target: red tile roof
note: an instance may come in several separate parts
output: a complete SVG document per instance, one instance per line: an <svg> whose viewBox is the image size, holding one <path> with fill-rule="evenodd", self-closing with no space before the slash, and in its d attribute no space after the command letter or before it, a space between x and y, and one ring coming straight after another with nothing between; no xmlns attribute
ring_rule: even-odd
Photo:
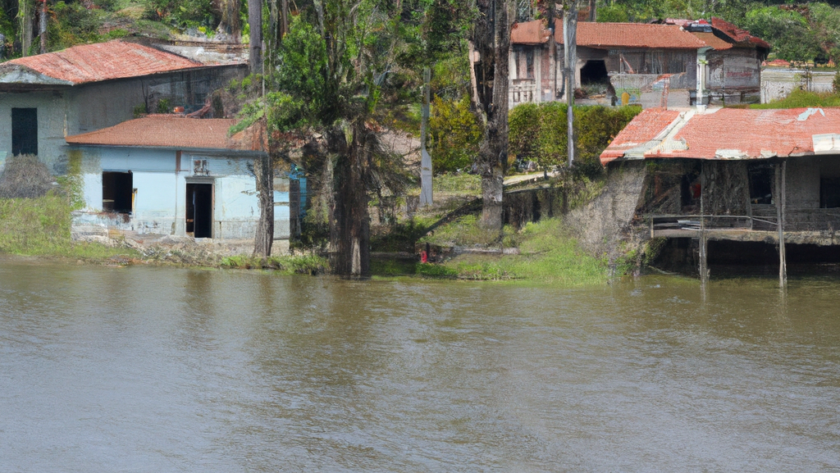
<svg viewBox="0 0 840 473"><path fill-rule="evenodd" d="M516 23L512 26L511 35L511 44L520 44L533 45L546 43L551 34L546 27L547 21L537 20L528 22Z"/></svg>
<svg viewBox="0 0 840 473"><path fill-rule="evenodd" d="M770 49L771 47L768 43L756 37L750 35L748 31L741 29L734 25L719 18L712 17L712 27L720 31L737 43L749 43L765 49Z"/></svg>
<svg viewBox="0 0 840 473"><path fill-rule="evenodd" d="M577 35L577 45L586 47L599 48L640 48L663 49L697 49L706 45L703 42L690 33L683 30L678 26L672 25L629 23L601 23L583 22L578 24ZM558 44L563 44L563 33L562 22L558 20L555 36Z"/></svg>
<svg viewBox="0 0 840 473"><path fill-rule="evenodd" d="M815 154L840 154L840 108L751 110L747 109L723 109L704 113L682 112L681 118L675 121L674 110L670 115L659 109L649 109L644 111L627 126L601 155L602 164L624 157L633 159L672 158L715 159L758 159L776 157L805 156ZM820 149L815 150L815 142L820 142ZM634 147L633 156L627 156Z"/></svg>
<svg viewBox="0 0 840 473"><path fill-rule="evenodd" d="M690 34L692 34L702 41L708 46L716 50L725 50L733 48L733 44L726 41L722 39L717 37L714 33L694 32Z"/></svg>
<svg viewBox="0 0 840 473"><path fill-rule="evenodd" d="M15 66L21 66L57 80L66 81L75 85L114 79L128 78L202 67L201 63L195 62L177 55L134 43L117 40L111 42L77 46L61 51L16 59L0 64L0 73Z"/></svg>
<svg viewBox="0 0 840 473"><path fill-rule="evenodd" d="M259 139L253 139L249 136L242 137L242 132L229 139L228 131L237 121L233 119L194 119L171 115L152 115L146 117L132 120L107 128L91 132L66 137L67 144L130 147L157 147L181 149L219 149L251 151L260 149Z"/></svg>

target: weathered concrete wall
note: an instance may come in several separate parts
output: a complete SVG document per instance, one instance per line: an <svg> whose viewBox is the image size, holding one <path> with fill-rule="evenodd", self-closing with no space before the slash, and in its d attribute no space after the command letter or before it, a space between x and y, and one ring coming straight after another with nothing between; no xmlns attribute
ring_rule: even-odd
<svg viewBox="0 0 840 473"><path fill-rule="evenodd" d="M643 161L610 165L608 169L607 181L603 192L588 204L572 211L565 217L567 225L573 230L582 245L592 253L612 259L619 255L619 243L628 238L644 185L646 173L646 167Z"/></svg>
<svg viewBox="0 0 840 473"><path fill-rule="evenodd" d="M12 108L36 108L38 123L38 153L40 158L54 172L59 172L54 166L61 161L64 154L65 136L69 112L66 106L66 93L61 91L53 92L5 93L0 93L0 170L5 160L12 152Z"/></svg>
<svg viewBox="0 0 840 473"><path fill-rule="evenodd" d="M226 66L195 71L159 75L151 77L103 82L73 87L64 87L57 91L39 92L0 93L0 166L12 152L11 133L11 108L38 108L38 125L39 157L56 174L66 173L67 159L64 136L93 131L118 124L134 117L134 109L150 101L152 106L161 98L169 98L173 105L203 105L206 94L225 86L234 78L240 78L247 74L247 69L240 66Z"/></svg>
<svg viewBox="0 0 840 473"><path fill-rule="evenodd" d="M75 219L74 226L101 226L144 234L185 235L186 189L187 182L205 182L214 184L213 237L223 239L253 239L260 213L254 176L249 166L252 158L233 158L221 156L182 154L180 169L177 168L176 150L82 147L82 177L85 208ZM133 187L137 189L133 213L130 217L102 211L102 171L132 172ZM288 185L275 191L275 239L288 238L290 233L289 196Z"/></svg>
<svg viewBox="0 0 840 473"><path fill-rule="evenodd" d="M803 158L794 158L788 159L786 169L786 181L785 185L786 209L793 211L801 209L818 209L820 206L820 181L821 161L826 158L805 157Z"/></svg>
<svg viewBox="0 0 840 473"><path fill-rule="evenodd" d="M810 71L810 72L800 69L790 69L764 68L761 73L761 104L785 98L795 89L802 89L814 92L826 93L833 91L833 82L836 72Z"/></svg>

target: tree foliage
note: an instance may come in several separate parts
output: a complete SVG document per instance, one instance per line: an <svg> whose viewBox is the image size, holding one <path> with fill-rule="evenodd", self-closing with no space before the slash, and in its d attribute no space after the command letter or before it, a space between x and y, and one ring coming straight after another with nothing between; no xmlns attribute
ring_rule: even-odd
<svg viewBox="0 0 840 473"><path fill-rule="evenodd" d="M564 164L567 159L567 139L566 128L567 112L565 104L554 102L540 104L523 104L516 107L510 112L510 154L522 159L534 161L543 169ZM626 107L614 108L596 106L592 107L574 107L574 124L576 132L578 156L576 166L588 173L598 172L600 168L599 159L600 154L612 140L641 110L637 107Z"/></svg>
<svg viewBox="0 0 840 473"><path fill-rule="evenodd" d="M469 97L465 96L459 100L445 100L436 95L433 105L430 120L431 150L434 172L438 174L442 173L468 169L475 160L483 133L474 114L471 110Z"/></svg>

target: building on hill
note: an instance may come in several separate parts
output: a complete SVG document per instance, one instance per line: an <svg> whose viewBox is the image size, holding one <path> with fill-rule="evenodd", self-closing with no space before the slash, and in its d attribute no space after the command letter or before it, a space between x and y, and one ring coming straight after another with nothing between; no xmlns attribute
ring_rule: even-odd
<svg viewBox="0 0 840 473"><path fill-rule="evenodd" d="M635 221L643 236L670 239L671 247L684 250L687 260L693 258L691 249L699 250L698 242L712 241L708 258L736 262L741 258L774 256L773 246L783 240L790 255L801 260L817 258L840 261L840 238L836 235L840 222L840 109L788 109L760 110L718 109L681 111L661 109L645 109L617 136L601 156L601 163L608 168L647 163L647 180L638 201Z"/></svg>
<svg viewBox="0 0 840 473"><path fill-rule="evenodd" d="M81 173L84 209L74 214L74 234L107 234L114 231L141 234L185 236L231 240L253 240L259 220L260 210L253 167L254 159L264 153L266 147L264 133L254 133L250 129L229 137L228 132L235 122L231 119L194 119L169 115L152 115L100 130L66 137L69 159ZM305 202L306 181L288 167L277 171L274 184L275 218L275 239L287 239L292 235L298 235Z"/></svg>
<svg viewBox="0 0 840 473"><path fill-rule="evenodd" d="M247 63L231 61L217 64L207 64L152 47L116 39L110 42L72 47L62 51L27 57L0 63L0 166L7 156L22 154L35 154L57 174L63 174L66 168L65 136L88 132L112 126L130 119L141 113L161 111L170 112L177 107L187 113L202 108L210 93L247 74Z"/></svg>
<svg viewBox="0 0 840 473"><path fill-rule="evenodd" d="M733 103L759 99L761 65L769 50L768 43L714 17L711 24L705 21L669 20L662 24L580 22L577 27L577 63L575 67L575 82L590 99L589 103L615 104L619 105L638 104L646 108L664 106L686 106L700 104ZM566 101L563 71L563 41L562 20L556 20L553 35L543 20L514 24L511 35L510 107L529 102ZM556 57L551 57L549 43L556 41Z"/></svg>

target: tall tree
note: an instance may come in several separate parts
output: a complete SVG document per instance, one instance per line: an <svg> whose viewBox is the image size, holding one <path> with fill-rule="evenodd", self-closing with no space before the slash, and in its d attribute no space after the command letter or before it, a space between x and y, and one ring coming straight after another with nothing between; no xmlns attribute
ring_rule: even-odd
<svg viewBox="0 0 840 473"><path fill-rule="evenodd" d="M474 27L470 44L471 60L474 64L471 70L473 86L472 100L484 130L484 134L477 159L478 168L481 176L483 207L481 222L484 228L501 230L503 222L503 177L507 161L508 139L508 107L510 34L513 17L513 0L475 0L479 14Z"/></svg>
<svg viewBox="0 0 840 473"><path fill-rule="evenodd" d="M400 49L400 25L403 7L387 0L315 0L311 8L293 18L287 35L280 42L276 65L268 69L266 102L270 137L283 135L285 143L297 140L311 143L307 171L313 185L321 187L319 194L325 197L329 228L331 269L338 275L363 278L370 275L370 221L368 211L369 193L385 187L397 192L401 184L398 175L399 162L381 146L376 132L379 128L377 114L383 85Z"/></svg>

